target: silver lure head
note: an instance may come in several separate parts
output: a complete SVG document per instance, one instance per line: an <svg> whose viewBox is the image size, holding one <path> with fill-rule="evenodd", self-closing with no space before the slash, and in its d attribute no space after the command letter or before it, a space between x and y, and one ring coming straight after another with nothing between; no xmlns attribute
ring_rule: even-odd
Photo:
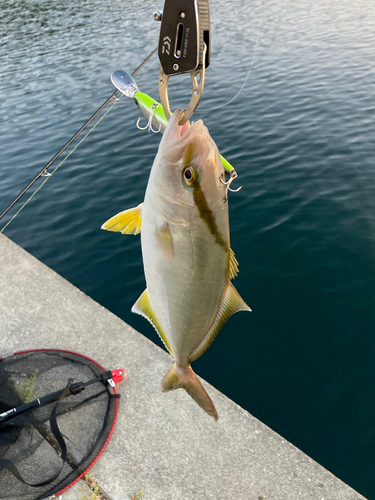
<svg viewBox="0 0 375 500"><path fill-rule="evenodd" d="M135 94L139 89L135 81L132 76L127 73L120 70L113 73L111 77L111 80L115 87L125 95L128 97L133 98Z"/></svg>

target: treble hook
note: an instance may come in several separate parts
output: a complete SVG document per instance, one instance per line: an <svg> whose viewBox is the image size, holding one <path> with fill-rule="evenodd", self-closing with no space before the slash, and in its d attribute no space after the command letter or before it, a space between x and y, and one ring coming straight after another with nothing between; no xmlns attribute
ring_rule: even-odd
<svg viewBox="0 0 375 500"><path fill-rule="evenodd" d="M233 169L230 173L230 177L228 181L226 183L220 176L220 182L221 182L228 188L226 189L232 192L238 192L241 188L242 190L242 186L236 189L235 190L230 188L230 184L236 179L238 175L236 171Z"/></svg>
<svg viewBox="0 0 375 500"><path fill-rule="evenodd" d="M150 125L150 130L155 133L159 133L161 129L161 123L159 123L159 127L158 130L154 129L152 126L152 119Z"/></svg>
<svg viewBox="0 0 375 500"><path fill-rule="evenodd" d="M147 125L145 127L141 127L139 124L141 119L141 117L138 118L136 125L139 130L145 130L150 128L152 120L152 116L150 113L150 116L148 120Z"/></svg>
<svg viewBox="0 0 375 500"><path fill-rule="evenodd" d="M240 186L240 187L236 189L231 189L228 185L228 190L235 193L240 191L242 188L242 186Z"/></svg>
<svg viewBox="0 0 375 500"><path fill-rule="evenodd" d="M145 127L142 127L139 125L141 117L139 117L136 124L138 129L142 130L146 130L147 129L155 133L159 133L161 129L161 124L159 121L159 126L158 130L154 129L152 125L152 122L155 115L155 112L159 105L157 102L154 102L150 108L150 114L148 120L148 121Z"/></svg>

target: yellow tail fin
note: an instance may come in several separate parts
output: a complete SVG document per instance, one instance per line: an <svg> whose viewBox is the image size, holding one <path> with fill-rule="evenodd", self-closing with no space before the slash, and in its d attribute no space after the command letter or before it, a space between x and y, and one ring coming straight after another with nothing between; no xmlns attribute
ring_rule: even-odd
<svg viewBox="0 0 375 500"><path fill-rule="evenodd" d="M165 376L162 382L162 386L161 388L162 392L166 392L180 388L184 388L187 392L206 413L211 416L217 421L218 419L218 414L212 401L201 383L189 364L187 368L182 368L175 363Z"/></svg>

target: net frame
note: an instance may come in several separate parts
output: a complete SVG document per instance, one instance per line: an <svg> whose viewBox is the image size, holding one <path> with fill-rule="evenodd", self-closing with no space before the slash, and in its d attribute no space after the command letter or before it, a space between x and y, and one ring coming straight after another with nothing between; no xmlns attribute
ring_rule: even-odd
<svg viewBox="0 0 375 500"><path fill-rule="evenodd" d="M111 439L117 419L119 406L118 398L120 397L117 392L116 387L111 387L107 386L108 395L108 408L107 413L113 412L110 421L106 427L103 427L103 432L105 428L107 434L105 440L101 445L98 451L96 449L89 461L86 457L85 461L89 462L81 472L76 471L74 479L60 488L55 485L42 493L38 492L31 500L41 500L49 497L53 495L57 497L62 494L79 481L93 466L99 459ZM10 358L14 359L18 356L41 353L71 356L81 361L92 370L94 366L99 374L107 371L101 364L89 357L71 350L57 349L32 349L30 350L24 350L15 352L7 356L0 357L0 370L1 372L3 362ZM114 409L109 407L114 401ZM25 498L30 498L30 494L28 494ZM21 494L17 499L23 497ZM0 498L4 498L1 495L0 493ZM66 476L64 480L66 483Z"/></svg>

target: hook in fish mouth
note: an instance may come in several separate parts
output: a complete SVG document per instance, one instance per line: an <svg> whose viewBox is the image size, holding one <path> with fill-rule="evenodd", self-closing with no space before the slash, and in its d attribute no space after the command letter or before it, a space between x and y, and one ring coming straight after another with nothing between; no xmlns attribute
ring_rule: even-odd
<svg viewBox="0 0 375 500"><path fill-rule="evenodd" d="M222 177L220 177L220 182L226 186L227 187L227 191L236 192L240 191L242 188L242 186L236 189L232 189L231 190L230 185L238 176L237 172L233 169L230 173L230 176L228 181L227 182L222 179Z"/></svg>

